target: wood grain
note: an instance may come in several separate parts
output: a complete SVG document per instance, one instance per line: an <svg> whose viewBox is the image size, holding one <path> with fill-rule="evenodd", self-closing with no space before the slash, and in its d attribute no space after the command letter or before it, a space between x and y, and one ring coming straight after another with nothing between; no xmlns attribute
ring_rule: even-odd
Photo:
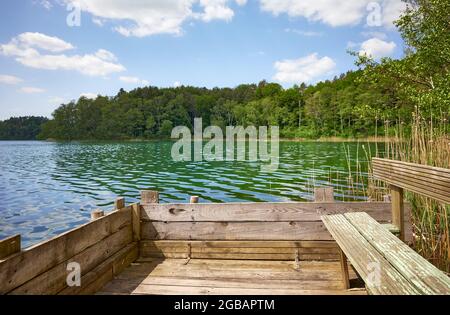
<svg viewBox="0 0 450 315"><path fill-rule="evenodd" d="M25 250L20 253L13 255L8 259L0 262L0 294L4 294L20 286L26 282L74 256L104 239L126 226L131 224L131 207L123 210L113 212L101 218L81 226L49 240L36 245Z"/></svg>

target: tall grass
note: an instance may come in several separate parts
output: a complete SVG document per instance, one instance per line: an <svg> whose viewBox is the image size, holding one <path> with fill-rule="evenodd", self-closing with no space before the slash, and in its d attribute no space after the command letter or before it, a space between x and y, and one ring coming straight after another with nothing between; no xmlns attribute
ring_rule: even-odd
<svg viewBox="0 0 450 315"><path fill-rule="evenodd" d="M397 124L394 139L388 136L390 141L383 142L385 147L382 153L377 150L374 155L379 157L445 168L449 168L450 160L450 142L447 112L440 117L425 119L417 109L413 116L411 129L406 130L401 123ZM406 192L406 199L411 205L412 210L411 217L414 238L412 244L416 251L443 271L450 272L450 206L435 201L414 193ZM363 192L370 200L380 201L389 193L387 185L373 178L371 163L369 163L368 170L369 178L367 187ZM371 152L365 152L368 161L372 155ZM360 170L362 166L358 165L356 171ZM385 126L385 130L389 130L389 126ZM362 180L357 175L357 181Z"/></svg>

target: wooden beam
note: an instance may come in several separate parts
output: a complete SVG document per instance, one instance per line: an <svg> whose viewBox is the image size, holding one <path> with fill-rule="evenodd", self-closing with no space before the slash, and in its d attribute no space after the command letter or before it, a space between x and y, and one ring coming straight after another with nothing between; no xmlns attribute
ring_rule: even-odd
<svg viewBox="0 0 450 315"><path fill-rule="evenodd" d="M116 199L114 204L114 208L115 210L119 210L125 208L125 198L121 197L120 197Z"/></svg>
<svg viewBox="0 0 450 315"><path fill-rule="evenodd" d="M78 254L88 248L92 246L131 223L131 208L120 211L114 211L103 217L64 233L56 237L25 249L19 253L11 256L6 260L0 262L0 294L7 293L48 270Z"/></svg>
<svg viewBox="0 0 450 315"><path fill-rule="evenodd" d="M9 256L15 253L20 252L21 248L21 235L15 235L2 240L0 240L0 260Z"/></svg>
<svg viewBox="0 0 450 315"><path fill-rule="evenodd" d="M362 209L379 222L391 222L392 217L390 204L382 202L342 202L336 203L288 202L286 203L224 203L172 204L160 204L142 205L141 219L144 221L180 221L212 222L210 221L225 222L251 221L266 222L295 221L320 221L321 215L339 214L350 212L360 212ZM406 210L411 209L407 203Z"/></svg>
<svg viewBox="0 0 450 315"><path fill-rule="evenodd" d="M392 207L392 224L398 228L400 233L399 232L399 237L401 240L405 240L405 236L404 217L404 202L403 189L397 186L391 185L390 187L391 191Z"/></svg>
<svg viewBox="0 0 450 315"><path fill-rule="evenodd" d="M138 203L131 205L132 209L132 221L133 233L133 237L134 241L140 241L141 237L141 207L139 203Z"/></svg>
<svg viewBox="0 0 450 315"><path fill-rule="evenodd" d="M141 203L144 204L155 204L159 203L159 192L157 191L141 191Z"/></svg>
<svg viewBox="0 0 450 315"><path fill-rule="evenodd" d="M322 188L315 188L315 202L334 202L334 188L332 187L326 187Z"/></svg>
<svg viewBox="0 0 450 315"><path fill-rule="evenodd" d="M341 269L343 280L343 285L346 290L350 289L349 275L349 271L347 262L347 258L345 254L341 249L340 252L340 261Z"/></svg>

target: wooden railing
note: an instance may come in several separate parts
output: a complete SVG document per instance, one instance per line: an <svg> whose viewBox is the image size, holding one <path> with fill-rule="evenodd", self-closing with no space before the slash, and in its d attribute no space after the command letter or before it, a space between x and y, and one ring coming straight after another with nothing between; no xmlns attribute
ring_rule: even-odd
<svg viewBox="0 0 450 315"><path fill-rule="evenodd" d="M405 240L404 213L404 190L410 191L446 204L450 204L450 170L448 169L410 163L393 160L373 158L373 171L374 177L389 184L391 192L392 212L392 223L398 227L400 231L400 239Z"/></svg>

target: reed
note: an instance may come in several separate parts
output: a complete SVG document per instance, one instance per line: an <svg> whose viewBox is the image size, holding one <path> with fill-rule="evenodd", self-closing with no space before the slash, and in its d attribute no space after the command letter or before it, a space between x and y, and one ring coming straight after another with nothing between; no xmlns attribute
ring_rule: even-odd
<svg viewBox="0 0 450 315"><path fill-rule="evenodd" d="M406 128L400 121L396 125L394 141L390 135L385 135L386 139L383 150L379 150L378 145L375 153L370 152L370 146L367 146L368 150L363 145L366 161L370 161L373 156L445 168L449 168L450 160L450 146L449 127L447 113L444 113L437 117L424 118L417 108L413 114L411 128ZM411 218L413 227L413 246L415 250L439 268L449 273L450 269L450 206L439 203L435 201L410 192L406 192L406 197L412 208ZM349 174L349 178L359 184L352 183L354 187L362 187L358 193L363 194L371 201L383 201L389 190L386 184L373 178L371 163L367 166L367 178L362 171L361 160L357 157L354 165L350 165L350 158L346 157L349 161L349 173L353 169L354 174ZM389 122L386 122L385 130L389 130Z"/></svg>

